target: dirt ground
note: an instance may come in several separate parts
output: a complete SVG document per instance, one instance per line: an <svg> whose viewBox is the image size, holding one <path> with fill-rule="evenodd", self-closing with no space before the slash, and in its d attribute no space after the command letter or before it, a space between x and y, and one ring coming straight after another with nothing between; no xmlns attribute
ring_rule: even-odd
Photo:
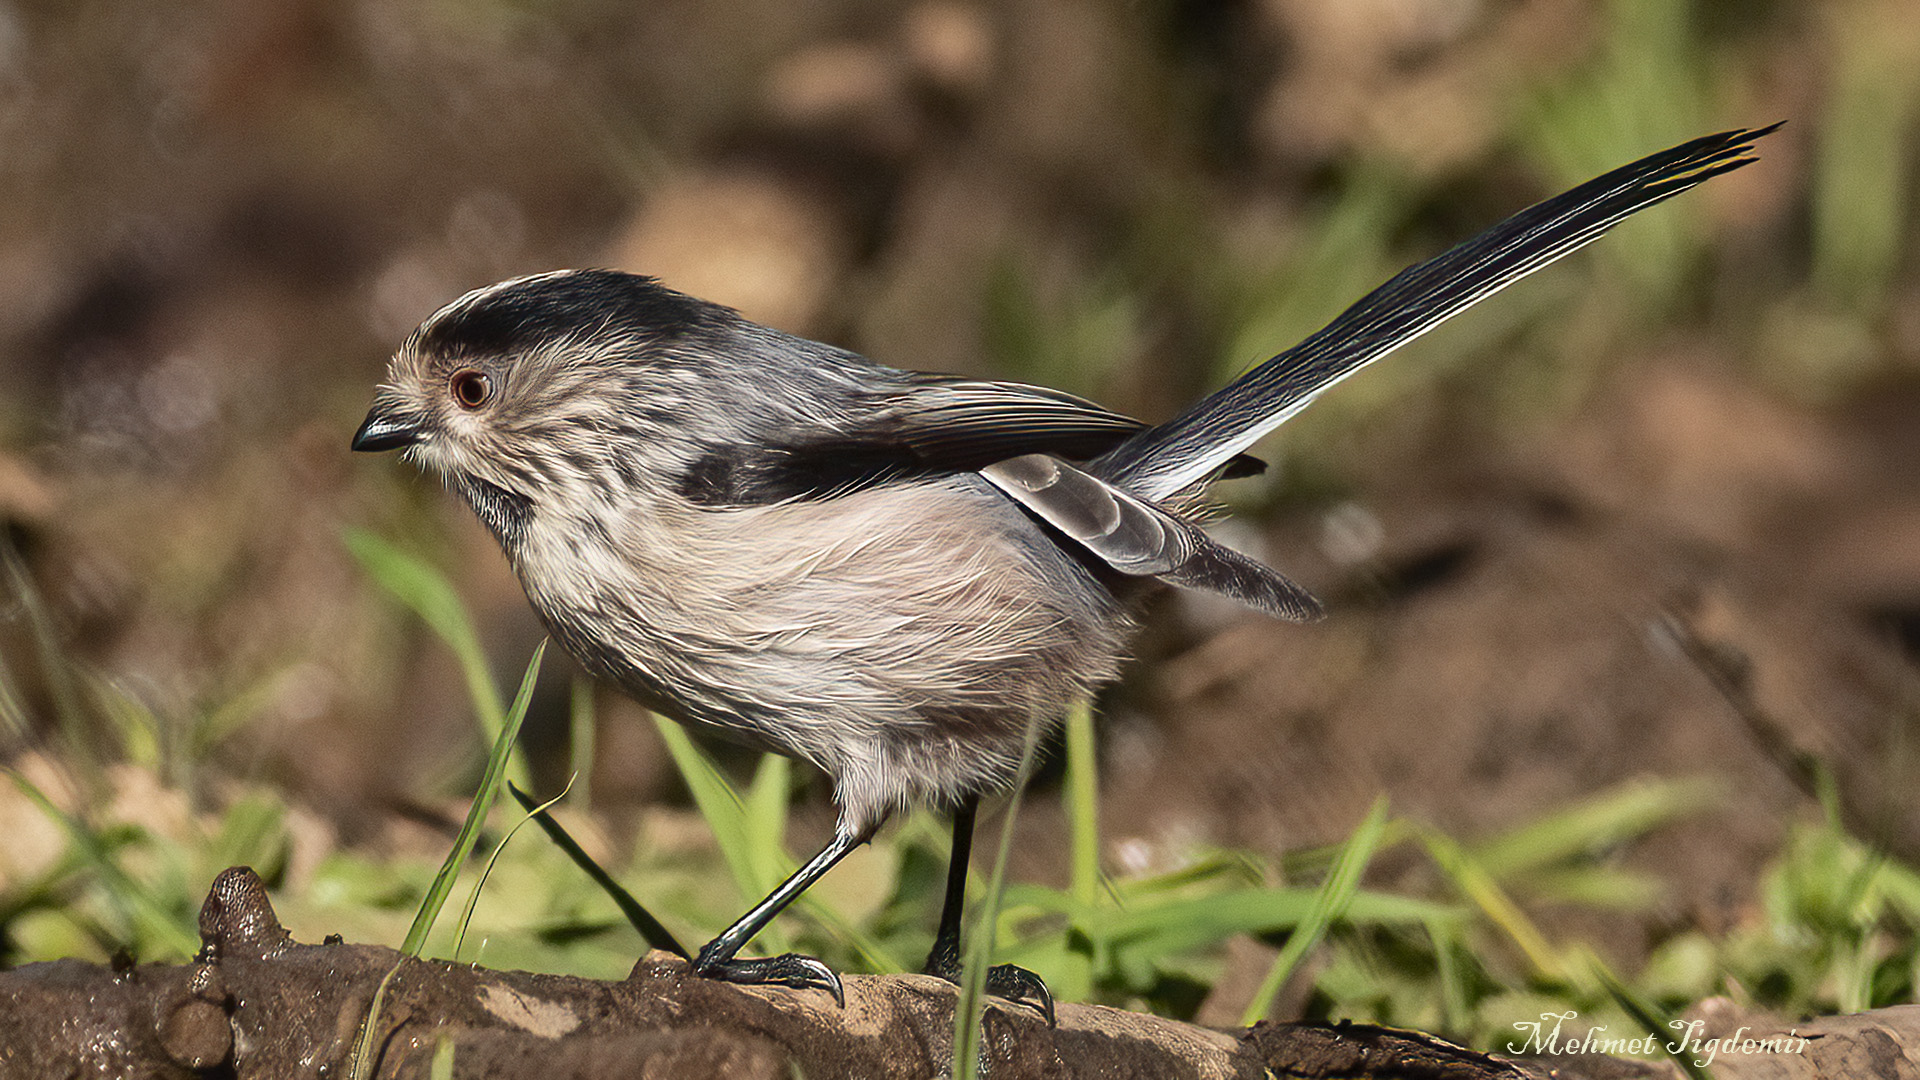
<svg viewBox="0 0 1920 1080"><path fill-rule="evenodd" d="M1836 766L1851 827L1909 858L1920 841L1913 791L1913 598L1920 595L1920 512L1911 447L1920 398L1895 390L1848 411L1820 415L1770 402L1698 354L1671 353L1623 374L1572 424L1505 444L1450 449L1413 439L1372 466L1369 484L1341 514L1365 515L1379 542L1363 565L1342 567L1329 557L1326 530L1283 529L1270 540L1275 555L1336 601L1328 623L1301 628L1240 621L1155 669L1145 696L1153 716L1178 718L1176 725L1122 724L1110 740L1109 827L1145 841L1187 833L1270 850L1342 836L1378 791L1390 792L1396 809L1466 835L1484 834L1640 776L1712 778L1727 798L1723 810L1650 836L1623 857L1679 886L1679 906L1648 925L1593 926L1589 932L1631 959L1640 936L1677 923L1724 930L1753 899L1754 868L1777 848L1784 823L1809 810L1808 758Z"/></svg>

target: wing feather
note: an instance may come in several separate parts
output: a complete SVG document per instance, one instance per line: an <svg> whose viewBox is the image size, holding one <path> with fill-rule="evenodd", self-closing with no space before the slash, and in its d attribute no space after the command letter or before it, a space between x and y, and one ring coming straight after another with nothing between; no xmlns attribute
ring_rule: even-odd
<svg viewBox="0 0 1920 1080"><path fill-rule="evenodd" d="M896 372L897 384L827 418L816 418L790 433L776 430L751 440L742 439L710 447L691 464L680 480L680 492L699 504L716 508L838 496L884 482L981 469L1005 459L1039 453L1082 462L1108 452L1146 425L1071 394L1042 387L922 373ZM1240 456L1226 463L1225 477L1251 475L1265 467L1255 458Z"/></svg>
<svg viewBox="0 0 1920 1080"><path fill-rule="evenodd" d="M1289 621L1308 621L1321 617L1324 608L1310 592L1274 570L1211 539L1196 526L1060 460L1037 454L1002 461L981 470L982 475L1029 511L1117 571L1132 576L1153 577L1188 588L1219 593L1252 608Z"/></svg>

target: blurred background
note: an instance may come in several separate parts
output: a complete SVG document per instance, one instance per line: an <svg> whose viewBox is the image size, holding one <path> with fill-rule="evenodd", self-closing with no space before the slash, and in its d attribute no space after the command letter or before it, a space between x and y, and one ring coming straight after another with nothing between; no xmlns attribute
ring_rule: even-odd
<svg viewBox="0 0 1920 1080"><path fill-rule="evenodd" d="M0 27L0 508L10 550L0 642L0 756L24 782L0 790L0 962L113 951L146 909L93 892L121 866L187 928L197 895L228 857L262 863L298 937L386 935L413 886L370 869L437 862L482 752L456 655L348 551L347 529L367 530L450 578L501 686L515 681L542 634L492 540L454 498L404 464L346 452L391 350L420 319L471 287L556 266L615 265L895 365L1049 383L1153 421L1305 335L1394 271L1589 176L1699 134L1786 119L1753 166L1678 198L1342 386L1269 442L1267 475L1220 488L1237 513L1221 530L1330 600L1328 621L1292 627L1182 596L1154 603L1135 672L1100 705L1101 864L1114 878L1169 873L1219 849L1270 860L1345 838L1382 792L1395 815L1473 844L1636 792L1643 810L1568 846L1627 892L1536 891L1522 905L1555 943L1586 942L1628 969L1670 962L1676 996L1725 990L1723 943L1770 920L1779 866L1809 821L1871 865L1920 855L1914 732L1920 689L1920 294L1914 178L1920 130L1920 7L1898 0L836 0L378 0L208 0L191 5L3 0ZM586 685L557 653L549 658L523 743L537 789L559 793L610 862L683 855L688 881L709 841L654 727L635 705ZM1045 769L1017 824L1010 876L1057 887L1069 841L1056 764ZM1174 1012L1229 1018L1274 941L1242 935ZM1831 968L1896 956L1839 898L1852 953L1811 967L1800 1003L1852 1004ZM825 784L795 771L790 845L810 851L831 825ZM857 910L899 867L877 851L828 898ZM722 885L683 888L700 923L675 924L702 941L736 903ZM1368 879L1417 891L1434 883L1429 863L1389 850ZM1332 1012L1327 985L1301 990L1293 1011Z"/></svg>

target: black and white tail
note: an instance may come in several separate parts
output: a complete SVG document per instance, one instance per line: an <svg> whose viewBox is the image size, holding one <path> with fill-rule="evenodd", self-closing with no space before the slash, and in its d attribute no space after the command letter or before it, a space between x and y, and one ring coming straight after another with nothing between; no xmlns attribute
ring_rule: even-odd
<svg viewBox="0 0 1920 1080"><path fill-rule="evenodd" d="M1442 254L1399 273L1299 344L1256 367L1167 424L1141 430L1083 467L1043 454L1027 454L983 468L983 477L1122 574L1157 578L1185 587L1218 593L1279 618L1299 621L1320 616L1322 607L1309 592L1276 571L1220 545L1161 504L1170 496L1213 477L1225 465L1337 382L1480 300L1594 240L1623 219L1720 174L1751 164L1752 143L1780 125L1703 137L1627 165L1522 211Z"/></svg>
<svg viewBox="0 0 1920 1080"><path fill-rule="evenodd" d="M1166 424L1140 431L1092 463L1088 471L1140 498L1155 502L1206 478L1305 407L1327 388L1497 291L1589 243L1626 218L1712 178L1750 164L1752 144L1780 125L1734 130L1699 138L1621 167L1520 212L1438 256L1408 268L1355 303L1317 333L1253 369Z"/></svg>

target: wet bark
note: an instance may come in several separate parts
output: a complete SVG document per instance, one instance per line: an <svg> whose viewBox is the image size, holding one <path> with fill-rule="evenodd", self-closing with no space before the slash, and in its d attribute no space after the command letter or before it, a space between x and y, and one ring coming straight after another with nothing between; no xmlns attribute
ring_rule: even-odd
<svg viewBox="0 0 1920 1080"><path fill-rule="evenodd" d="M956 990L946 982L921 976L847 976L844 1009L819 992L735 986L692 977L683 961L659 951L641 959L627 980L615 983L411 959L378 945L295 943L277 920L257 876L237 867L217 878L201 913L203 952L192 963L114 969L71 959L0 972L0 1078L96 1075L159 1078L345 1076L370 1016L373 1077L427 1077L437 1053L452 1056L454 1076L593 1080L601 1077L754 1078L931 1078L949 1072ZM984 1012L981 1075L999 1078L1417 1077L1450 1080L1532 1076L1613 1077L1679 1075L1671 1066L1598 1057L1509 1062L1415 1033L1356 1025L1263 1024L1234 1033L1098 1006L1061 1004L1057 1028L1028 1008L994 1002ZM1719 1077L1920 1076L1906 1047L1920 1044L1920 1006L1799 1025L1811 1048L1795 1054L1721 1055Z"/></svg>

